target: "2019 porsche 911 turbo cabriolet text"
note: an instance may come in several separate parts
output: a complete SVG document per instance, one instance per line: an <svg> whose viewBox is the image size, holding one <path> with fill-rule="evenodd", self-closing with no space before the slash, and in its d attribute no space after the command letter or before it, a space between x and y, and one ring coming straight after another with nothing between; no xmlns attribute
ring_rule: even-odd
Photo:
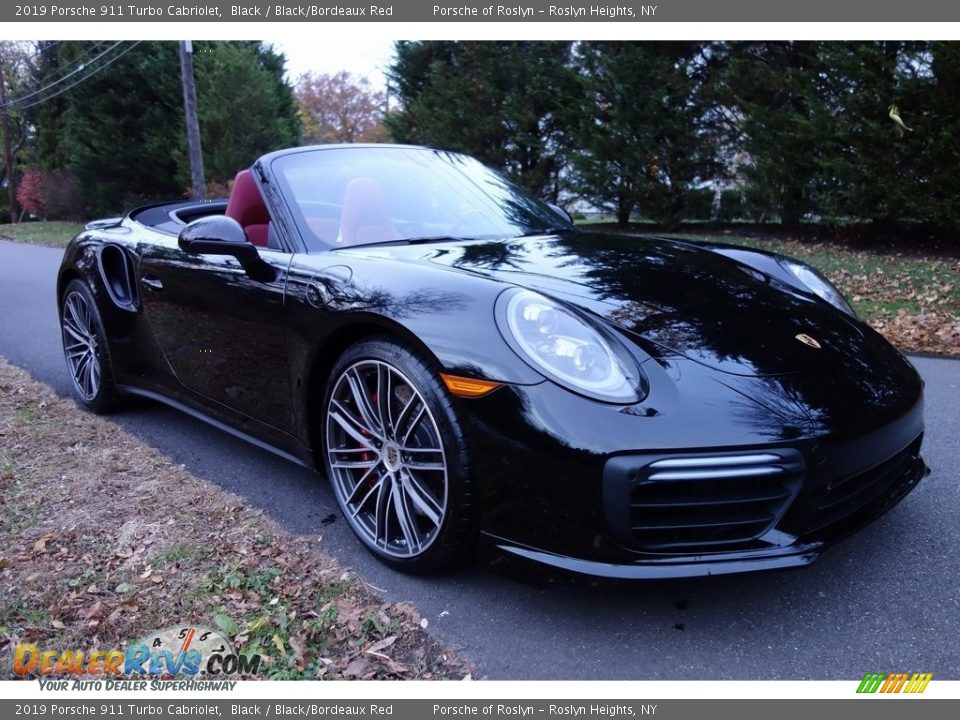
<svg viewBox="0 0 960 720"><path fill-rule="evenodd" d="M471 158L439 150L399 146L321 146L273 152L238 174L228 200L160 204L91 224L68 245L59 275L58 298L66 360L79 399L93 411L106 411L123 395L145 396L170 404L297 462L325 471L346 521L366 547L386 564L414 572L439 571L465 559L481 535L509 553L574 571L623 578L672 577L800 566L812 562L826 545L887 511L922 479L922 382L908 360L856 316L837 290L815 269L778 255L719 244L580 233L562 210L539 201Z"/></svg>

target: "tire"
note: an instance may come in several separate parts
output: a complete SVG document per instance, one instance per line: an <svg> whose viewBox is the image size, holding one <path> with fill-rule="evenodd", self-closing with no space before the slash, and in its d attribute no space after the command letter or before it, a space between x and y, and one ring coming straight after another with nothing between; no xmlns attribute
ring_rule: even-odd
<svg viewBox="0 0 960 720"><path fill-rule="evenodd" d="M114 382L104 325L95 300L86 283L79 279L74 279L65 288L60 305L61 333L65 359L75 395L80 403L89 410L99 414L108 412L117 406L119 398Z"/></svg>
<svg viewBox="0 0 960 720"><path fill-rule="evenodd" d="M323 428L325 469L340 507L350 527L371 553L388 566L407 573L428 574L443 572L464 563L476 545L475 495L465 437L448 393L429 364L414 349L387 338L371 338L350 347L333 367L324 401Z"/></svg>

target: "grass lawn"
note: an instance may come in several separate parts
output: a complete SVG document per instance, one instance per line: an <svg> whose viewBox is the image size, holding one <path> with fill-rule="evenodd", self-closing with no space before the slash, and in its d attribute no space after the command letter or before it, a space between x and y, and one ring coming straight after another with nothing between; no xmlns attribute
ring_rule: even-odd
<svg viewBox="0 0 960 720"><path fill-rule="evenodd" d="M65 247L71 238L83 229L83 224L68 222L52 221L48 222L26 222L15 224L0 224L0 238L31 244L55 247Z"/></svg>

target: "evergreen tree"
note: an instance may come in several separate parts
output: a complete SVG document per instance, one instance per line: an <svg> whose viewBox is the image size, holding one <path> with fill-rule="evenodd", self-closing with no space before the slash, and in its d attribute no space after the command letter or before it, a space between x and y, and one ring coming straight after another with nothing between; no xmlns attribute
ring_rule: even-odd
<svg viewBox="0 0 960 720"><path fill-rule="evenodd" d="M957 111L957 99L960 95L960 43L938 41L910 55L905 63L907 72L913 72L918 76L913 84L918 86L917 92L900 100L899 106L901 114L913 131L904 135L904 149L916 167L912 182L912 201L909 207L910 215L938 227L953 230L960 229L960 175L956 172L960 162L960 115Z"/></svg>
<svg viewBox="0 0 960 720"><path fill-rule="evenodd" d="M914 202L917 190L925 184L915 154L924 141L909 128L900 127L890 118L891 109L900 107L912 122L920 117L915 113L920 101L918 93L926 82L909 69L907 59L922 49L922 44L885 41L842 43L822 43L817 51L821 69L818 88L816 171L810 181L809 196L812 208L822 221L870 221L889 223L915 216Z"/></svg>
<svg viewBox="0 0 960 720"><path fill-rule="evenodd" d="M211 183L222 184L232 179L239 170L249 167L259 156L267 152L297 145L300 141L300 123L293 89L284 81L283 57L269 47L256 42L195 42L195 69L198 99L198 110L206 178ZM181 162L181 185L190 182L185 154ZM185 140L178 147L185 148Z"/></svg>
<svg viewBox="0 0 960 720"><path fill-rule="evenodd" d="M533 193L555 199L559 191L560 172L565 163L565 137L558 117L570 95L574 80L569 65L570 43L561 42L429 42L397 42L396 59L389 73L393 94L400 100L400 109L387 117L386 124L397 142L419 143L464 152L502 170Z"/></svg>
<svg viewBox="0 0 960 720"><path fill-rule="evenodd" d="M572 156L574 185L579 194L599 206L612 208L621 224L627 223L634 210L662 222L675 223L685 216L693 182L712 175L711 141L706 132L705 113L700 93L709 59L697 42L586 42L577 46L576 65L580 79L580 101L568 105L566 121L572 132L576 150Z"/></svg>
<svg viewBox="0 0 960 720"><path fill-rule="evenodd" d="M188 192L189 176L185 148L185 129L178 48L175 42L142 42L121 58L52 101L40 114L38 146L41 166L50 169L66 168L76 177L85 202L92 215L117 212L143 202L184 197ZM222 184L267 151L296 144L299 139L299 123L292 89L283 81L283 57L256 42L212 42L195 44L195 69L202 142L207 180ZM93 43L63 42L57 50L57 60L48 64L48 78L56 78L99 50Z"/></svg>
<svg viewBox="0 0 960 720"><path fill-rule="evenodd" d="M826 137L820 90L825 70L820 57L820 42L740 42L727 44L722 70L713 76L716 102L726 107L738 120L730 129L749 159L744 169L747 186L746 191L751 204L761 209L761 217L777 216L786 224L795 224L814 209L813 192Z"/></svg>

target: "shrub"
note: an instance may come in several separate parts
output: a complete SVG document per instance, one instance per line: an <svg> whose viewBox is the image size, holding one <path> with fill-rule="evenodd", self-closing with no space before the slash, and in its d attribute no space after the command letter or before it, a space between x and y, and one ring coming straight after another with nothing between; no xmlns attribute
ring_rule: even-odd
<svg viewBox="0 0 960 720"><path fill-rule="evenodd" d="M17 202L22 210L33 216L45 218L47 213L43 189L46 174L40 169L29 169L23 174L16 193Z"/></svg>
<svg viewBox="0 0 960 720"><path fill-rule="evenodd" d="M67 170L58 170L45 175L42 187L42 196L48 219L69 220L82 220L86 214L77 178Z"/></svg>
<svg viewBox="0 0 960 720"><path fill-rule="evenodd" d="M76 177L66 170L47 172L37 168L31 168L24 173L17 191L17 199L21 208L31 216L46 220L75 220L82 219L84 215L84 206L80 196L78 183Z"/></svg>
<svg viewBox="0 0 960 720"><path fill-rule="evenodd" d="M685 199L685 219L701 221L710 220L712 216L713 207L714 193L712 189L703 188L703 189L688 190Z"/></svg>
<svg viewBox="0 0 960 720"><path fill-rule="evenodd" d="M721 195L720 205L717 219L722 222L731 222L746 219L746 205L742 194L740 190L724 190Z"/></svg>

